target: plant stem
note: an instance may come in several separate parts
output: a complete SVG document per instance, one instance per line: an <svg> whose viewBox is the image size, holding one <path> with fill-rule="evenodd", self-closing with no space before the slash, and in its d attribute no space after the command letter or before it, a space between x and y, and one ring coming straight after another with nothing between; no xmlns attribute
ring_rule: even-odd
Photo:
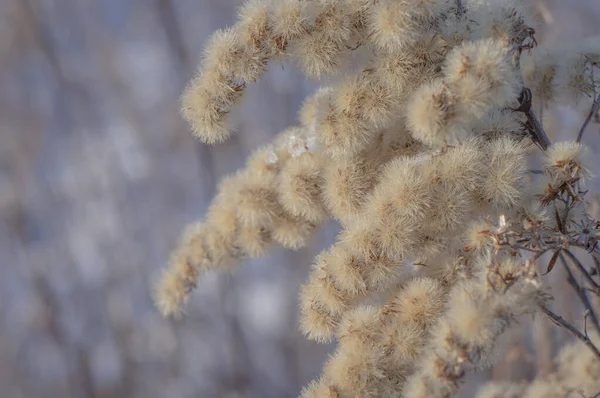
<svg viewBox="0 0 600 398"><path fill-rule="evenodd" d="M559 256L563 265L563 266L568 274L568 282L576 292L583 304L586 310L589 311L589 315L592 321L594 327L599 334L600 332L600 324L596 314L585 292L577 282L565 258L561 253Z"/></svg>
<svg viewBox="0 0 600 398"><path fill-rule="evenodd" d="M589 338L584 335L578 330L573 326L566 321L560 316L554 313L543 305L538 306L544 314L555 324L566 329L578 339L584 343L594 354L600 361L600 352L597 347L593 344Z"/></svg>

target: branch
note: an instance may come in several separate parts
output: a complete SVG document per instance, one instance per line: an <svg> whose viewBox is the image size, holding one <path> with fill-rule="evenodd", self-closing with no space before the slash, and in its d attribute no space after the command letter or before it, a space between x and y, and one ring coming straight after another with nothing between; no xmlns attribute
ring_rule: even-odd
<svg viewBox="0 0 600 398"><path fill-rule="evenodd" d="M584 133L586 128L594 115L599 111L600 107L600 95L597 94L596 86L594 76L594 66L593 64L590 72L592 85L594 90L593 95L594 100L590 111L581 128L577 137L577 142L581 142Z"/></svg>
<svg viewBox="0 0 600 398"><path fill-rule="evenodd" d="M568 282L570 286L574 289L582 302L586 310L588 311L595 329L600 335L600 324L596 314L585 292L577 282L564 257L561 252L559 255L563 266L568 274Z"/></svg>
<svg viewBox="0 0 600 398"><path fill-rule="evenodd" d="M457 12L458 16L461 17L464 15L464 9L462 4L462 0L456 0Z"/></svg>
<svg viewBox="0 0 600 398"><path fill-rule="evenodd" d="M589 348L600 361L600 352L596 346L592 343L590 339L579 331L573 326L566 321L561 317L554 313L543 305L538 306L544 314L557 326L562 327L566 329Z"/></svg>
<svg viewBox="0 0 600 398"><path fill-rule="evenodd" d="M590 276L588 272L585 268L573 253L567 249L563 249L563 250L571 260L577 267L583 275L585 278L593 287L592 291L597 295L600 295L600 285Z"/></svg>
<svg viewBox="0 0 600 398"><path fill-rule="evenodd" d="M547 150L551 143L541 123L536 116L532 108L532 94L530 89L526 87L523 87L519 100L520 105L514 111L523 112L526 116L528 121L526 125L531 135L532 140L543 150Z"/></svg>
<svg viewBox="0 0 600 398"><path fill-rule="evenodd" d="M551 145L551 143L541 123L532 109L532 94L529 88L523 86L519 99L519 106L515 111L524 112L528 120L527 127L531 135L532 140L544 151ZM523 49L531 49L538 45L534 36L536 31L532 28L525 25L524 26L517 38L515 38L512 51L513 65L517 71L521 71L521 64L520 60ZM527 39L530 39L529 43L525 43ZM523 84L522 74L520 79Z"/></svg>

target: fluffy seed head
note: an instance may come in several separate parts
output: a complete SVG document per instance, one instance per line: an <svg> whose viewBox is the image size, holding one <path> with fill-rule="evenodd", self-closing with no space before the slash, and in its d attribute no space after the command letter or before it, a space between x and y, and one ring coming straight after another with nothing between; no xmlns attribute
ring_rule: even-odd
<svg viewBox="0 0 600 398"><path fill-rule="evenodd" d="M366 122L357 115L353 114L336 111L333 107L327 107L319 118L319 122L317 128L320 134L319 139L324 148L327 153L337 159L349 158L358 154L362 150L368 146L372 138L371 132Z"/></svg>
<svg viewBox="0 0 600 398"><path fill-rule="evenodd" d="M340 61L340 53L341 51L340 44L334 41L321 32L315 31L310 34L304 35L298 39L295 46L292 51L306 77L317 79L332 74L339 69Z"/></svg>
<svg viewBox="0 0 600 398"><path fill-rule="evenodd" d="M415 138L427 145L435 147L444 144L448 139L454 129L459 129L461 126L456 123L459 117L456 99L441 80L437 80L425 85L424 85L415 93L413 98L408 105L406 114L409 128Z"/></svg>
<svg viewBox="0 0 600 398"><path fill-rule="evenodd" d="M156 306L162 315L166 317L180 313L182 305L187 298L187 287L184 281L180 279L177 275L167 270L163 274L156 286L154 294Z"/></svg>
<svg viewBox="0 0 600 398"><path fill-rule="evenodd" d="M323 196L327 207L334 217L341 221L349 219L353 215L357 214L364 203L368 192L372 189L377 180L377 169L370 159L360 156L344 159L326 165L324 176Z"/></svg>
<svg viewBox="0 0 600 398"><path fill-rule="evenodd" d="M244 253L246 255L251 258L256 258L262 256L267 252L269 243L271 242L271 236L270 231L263 227L244 224L240 226L237 236L237 245Z"/></svg>
<svg viewBox="0 0 600 398"><path fill-rule="evenodd" d="M410 281L406 287L394 298L392 305L392 310L395 314L400 325L406 322L413 322L422 328L426 328L432 324L440 313L444 305L444 290L438 281L430 278L417 278Z"/></svg>
<svg viewBox="0 0 600 398"><path fill-rule="evenodd" d="M519 0L501 0L495 1L468 0L464 1L465 7L470 11L472 19L479 23L473 25L472 30L472 39L491 38L502 42L507 45L512 44L515 39L522 33L524 28L533 24L533 17L528 2L524 2Z"/></svg>
<svg viewBox="0 0 600 398"><path fill-rule="evenodd" d="M417 360L425 341L425 333L420 324L413 322L405 322L400 319L393 319L389 326L384 329L383 345L389 360L392 364L392 366L399 367L411 362Z"/></svg>
<svg viewBox="0 0 600 398"><path fill-rule="evenodd" d="M284 213L279 216L272 227L271 236L272 239L287 249L296 250L306 245L306 240L315 229L316 225L309 222L299 217L295 217Z"/></svg>
<svg viewBox="0 0 600 398"><path fill-rule="evenodd" d="M330 386L325 380L321 379L320 380L311 382L308 386L304 387L300 394L300 398L341 398L341 396L337 390L334 386Z"/></svg>
<svg viewBox="0 0 600 398"><path fill-rule="evenodd" d="M520 83L518 73L512 65L509 57L508 48L500 42L490 39L485 39L474 42L466 42L449 53L445 65L444 73L448 83L460 98L465 107L465 111L476 113L480 112L477 108L486 110L486 105L498 106L502 107L516 99L520 91Z"/></svg>
<svg viewBox="0 0 600 398"><path fill-rule="evenodd" d="M377 387L378 383L384 376L382 369L382 359L383 355L381 351L377 346L365 345L357 345L350 349L338 350L336 353L324 366L323 372L327 379L331 380L339 389L342 394L371 398L377 397Z"/></svg>
<svg viewBox="0 0 600 398"><path fill-rule="evenodd" d="M331 315L317 300L314 294L313 288L309 285L303 285L300 291L300 329L309 339L325 343L331 342L335 334L338 325L339 319Z"/></svg>
<svg viewBox="0 0 600 398"><path fill-rule="evenodd" d="M352 310L344 315L339 327L338 336L341 345L345 347L352 347L358 345L364 345L376 342L380 334L382 325L378 308L371 306L362 306Z"/></svg>
<svg viewBox="0 0 600 398"><path fill-rule="evenodd" d="M460 189L472 193L478 190L485 178L485 166L486 158L481 148L482 142L478 139L472 137L459 145L449 150L442 156L434 158L431 165L434 171L428 176L435 178L430 183L438 183L450 189Z"/></svg>
<svg viewBox="0 0 600 398"><path fill-rule="evenodd" d="M272 5L270 0L248 0L239 8L238 15L238 26L240 37L240 42L247 47L253 47L260 46L262 42L267 39L271 28L270 11Z"/></svg>
<svg viewBox="0 0 600 398"><path fill-rule="evenodd" d="M448 9L448 2L438 1L422 0L418 1L400 0L387 0L378 2L373 8L370 16L369 25L372 32L370 38L379 49L386 51L391 51L400 50L411 44L418 38L418 34L422 32L436 17Z"/></svg>
<svg viewBox="0 0 600 398"><path fill-rule="evenodd" d="M490 307L490 303L485 301L481 292L476 286L462 284L452 290L449 297L448 311L447 316L450 322L452 332L456 334L462 341L475 345L481 345L490 344L498 333L505 327L506 321L498 317L493 308Z"/></svg>
<svg viewBox="0 0 600 398"><path fill-rule="evenodd" d="M591 171L593 167L592 162L593 155L587 147L577 142L557 142L550 146L546 154L545 165L547 168L562 172L568 175L575 173L579 173L586 178L591 178Z"/></svg>
<svg viewBox="0 0 600 398"><path fill-rule="evenodd" d="M304 101L298 114L298 118L300 122L305 128L314 130L318 122L318 118L321 107L325 106L332 93L332 87L328 86L320 87L314 94L310 96Z"/></svg>
<svg viewBox="0 0 600 398"><path fill-rule="evenodd" d="M560 95L566 104L579 104L584 99L592 97L594 92L594 86L591 81L590 76L590 66L587 58L582 55L568 57L564 62L563 66L557 70L556 83L560 90Z"/></svg>
<svg viewBox="0 0 600 398"><path fill-rule="evenodd" d="M186 87L181 98L181 113L184 119L190 124L193 134L201 139L204 143L213 144L225 141L231 134L229 123L228 113L236 99L240 98L241 90L226 77L216 70L204 70Z"/></svg>
<svg viewBox="0 0 600 398"><path fill-rule="evenodd" d="M317 263L321 267L327 270L336 288L350 295L360 295L366 291L366 283L361 273L361 265L358 260L349 249L342 244L336 244L327 251L318 256Z"/></svg>
<svg viewBox="0 0 600 398"><path fill-rule="evenodd" d="M321 223L327 216L321 197L323 182L320 164L313 155L307 153L290 159L281 171L278 188L279 192L279 199L281 203L288 212L294 216L301 217L316 224Z"/></svg>
<svg viewBox="0 0 600 398"><path fill-rule="evenodd" d="M487 157L487 175L480 193L480 198L486 203L497 209L504 209L509 208L518 202L523 185L526 168L525 148L520 142L516 141L510 137L505 136L492 141L487 144L485 150Z"/></svg>
<svg viewBox="0 0 600 398"><path fill-rule="evenodd" d="M385 51L389 51L398 50L408 45L415 39L417 31L417 26L407 6L406 1L382 1L373 9L370 20L370 25L372 32L372 39L376 46Z"/></svg>
<svg viewBox="0 0 600 398"><path fill-rule="evenodd" d="M303 2L299 2L294 0L285 0L276 5L273 10L273 34L279 37L285 42L307 33L309 21L308 22L307 4Z"/></svg>
<svg viewBox="0 0 600 398"><path fill-rule="evenodd" d="M546 103L555 99L558 93L558 89L556 81L556 76L558 67L560 60L560 56L546 49L536 49L536 52L530 57L523 57L522 64L523 74L529 88L531 89L534 97Z"/></svg>
<svg viewBox="0 0 600 398"><path fill-rule="evenodd" d="M238 200L236 202L238 218L243 224L256 227L266 226L270 226L276 218L280 210L280 205L277 200L277 193L257 175L248 173L244 173L244 181L240 183Z"/></svg>
<svg viewBox="0 0 600 398"><path fill-rule="evenodd" d="M493 243L491 239L492 233L492 227L489 223L484 220L478 220L473 222L467 227L467 231L465 234L465 244L468 249L471 250L479 251L483 249Z"/></svg>

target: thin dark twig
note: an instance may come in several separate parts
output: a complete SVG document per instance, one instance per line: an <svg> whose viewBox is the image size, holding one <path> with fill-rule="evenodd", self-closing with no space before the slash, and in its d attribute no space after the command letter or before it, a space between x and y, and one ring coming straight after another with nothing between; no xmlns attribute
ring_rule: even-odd
<svg viewBox="0 0 600 398"><path fill-rule="evenodd" d="M600 275L600 261L596 256L592 256L592 259L594 263L596 268L596 272L599 277Z"/></svg>
<svg viewBox="0 0 600 398"><path fill-rule="evenodd" d="M584 313L584 333L586 337L588 337L587 326L587 320L591 313L589 309L585 309L587 310Z"/></svg>
<svg viewBox="0 0 600 398"><path fill-rule="evenodd" d="M562 253L559 255L562 264L568 275L568 283L575 291L584 305L585 309L589 311L589 315L595 328L598 333L600 333L600 323L596 314L585 292L577 282L567 262Z"/></svg>
<svg viewBox="0 0 600 398"><path fill-rule="evenodd" d="M594 288L594 290L593 290L595 294L600 295L600 285L590 276L588 272L578 259L572 252L567 249L562 250L564 251L571 260L578 268L585 278Z"/></svg>
<svg viewBox="0 0 600 398"><path fill-rule="evenodd" d="M586 128L594 115L599 111L600 107L600 97L597 93L594 75L594 66L593 64L590 72L591 76L591 80L593 88L593 103L591 109L582 126L577 137L577 142L581 142L584 133Z"/></svg>
<svg viewBox="0 0 600 398"><path fill-rule="evenodd" d="M591 341L591 340L584 335L578 330L573 326L566 321L560 316L556 314L543 305L538 306L544 314L555 324L566 329L589 348L600 361L600 351Z"/></svg>
<svg viewBox="0 0 600 398"><path fill-rule="evenodd" d="M580 130L576 141L581 142L584 133L586 128L594 115L600 110L600 96L596 96L590 111L583 124Z"/></svg>
<svg viewBox="0 0 600 398"><path fill-rule="evenodd" d="M464 9L462 4L462 0L456 0L457 12L459 17L462 17L464 14Z"/></svg>
<svg viewBox="0 0 600 398"><path fill-rule="evenodd" d="M530 133L533 141L543 150L547 150L551 143L541 123L536 116L532 108L532 94L530 89L526 87L523 87L519 100L519 107L513 110L526 114L527 120L526 126Z"/></svg>

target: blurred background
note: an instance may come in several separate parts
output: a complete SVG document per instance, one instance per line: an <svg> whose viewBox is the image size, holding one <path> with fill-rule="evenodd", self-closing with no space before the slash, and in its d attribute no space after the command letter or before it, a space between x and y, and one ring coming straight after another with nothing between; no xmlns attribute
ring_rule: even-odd
<svg viewBox="0 0 600 398"><path fill-rule="evenodd" d="M211 275L201 281L182 321L163 320L152 305L151 287L184 225L202 217L220 177L239 168L252 149L295 121L296 108L316 84L305 82L294 66L272 63L263 81L250 87L237 121L238 134L225 144L210 148L193 139L178 113L178 98L200 58L204 42L214 30L234 23L238 0L0 0L0 397L207 397L296 397L303 385L318 375L331 346L318 345L305 339L296 328L296 295L315 254L334 239L337 227L331 224L314 236L309 247L296 253L280 250L263 259L246 262L235 275ZM538 29L538 42L547 43L600 34L600 0L540 0L537 5L549 29ZM554 346L563 338L542 321L531 329L546 339L522 344L524 327L508 336L524 349L504 360L495 370L475 376L465 387L463 397L473 396L473 389L482 379L530 376L547 364ZM574 138L586 109L555 111L554 129ZM585 139L598 141L598 125L591 125Z"/></svg>

